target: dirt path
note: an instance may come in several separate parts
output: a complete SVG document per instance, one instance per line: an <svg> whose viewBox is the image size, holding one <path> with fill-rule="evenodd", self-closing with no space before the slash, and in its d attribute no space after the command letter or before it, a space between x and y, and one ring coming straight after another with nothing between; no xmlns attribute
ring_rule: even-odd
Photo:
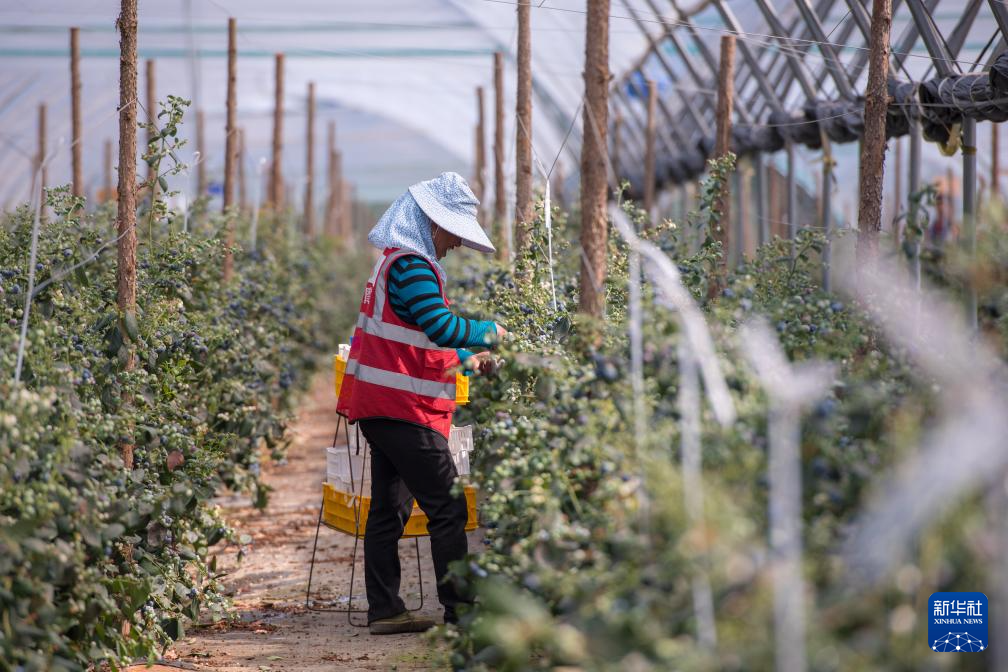
<svg viewBox="0 0 1008 672"><path fill-rule="evenodd" d="M218 558L218 564L230 572L225 581L242 622L196 628L172 650L178 666L201 670L237 671L408 670L443 670L443 651L420 635L372 637L366 629L349 626L345 612L314 613L305 609L305 593L325 466L324 446L331 445L336 426L332 377L320 375L302 402L302 410L293 428L287 464L264 467L264 479L273 489L267 510L257 512L246 498L231 498L220 501L230 522L242 533L250 534L254 540L249 554L238 564L234 548ZM321 528L312 590L318 606L345 608L349 584L353 537ZM418 589L413 541L402 541L400 546L403 571L402 595L410 607L418 601ZM424 577L425 613L440 622L442 609L437 602L428 539L423 538L420 545ZM362 545L358 549L355 607L363 602ZM364 615L355 615L355 620L362 623Z"/></svg>

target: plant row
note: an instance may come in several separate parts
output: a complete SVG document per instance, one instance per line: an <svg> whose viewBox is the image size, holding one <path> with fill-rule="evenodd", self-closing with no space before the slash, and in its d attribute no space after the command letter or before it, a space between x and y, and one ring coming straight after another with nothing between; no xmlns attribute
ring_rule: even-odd
<svg viewBox="0 0 1008 672"><path fill-rule="evenodd" d="M224 218L201 211L153 217L141 228L137 264L137 311L134 319L118 312L116 301L116 239L113 204L89 212L64 189L48 190L48 213L42 220L20 384L14 377L29 275L28 260L34 214L26 206L7 216L0 230L0 670L79 670L105 661L114 667L138 658L154 657L203 611L211 617L223 615L228 607L220 592L215 555L223 544L248 544L229 529L210 499L224 488L246 493L261 507L269 495L260 473L262 459L282 459L286 443L284 433L296 396L334 339L349 326L340 280L359 274L351 260L334 264L334 245L302 242L286 235L287 220L263 217L257 251L235 250L235 274L228 283L222 280ZM133 445L134 463L126 469L121 454L124 445ZM230 215L244 237L245 217Z"/></svg>
<svg viewBox="0 0 1008 672"><path fill-rule="evenodd" d="M985 583L983 508L971 500L932 525L897 575L852 595L840 547L879 473L918 443L934 419L935 388L886 343L856 303L824 292L818 284L821 237L803 230L797 242L774 240L723 278L717 274L721 248L711 235L720 183L731 167L714 166L695 211L681 224L666 223L641 233L671 256L708 323L738 416L730 427L720 428L706 404L702 415L704 522L692 522L686 506L679 448L682 428L678 347L683 337L678 316L655 302L652 282L644 282L643 352L645 435L634 432L634 396L630 379L627 247L612 234L604 321L576 317L579 254L558 241L576 239L560 211L553 216L557 307L553 307L541 207L534 232L539 244L518 266L521 283L507 268L473 261L454 266L454 298L464 309L497 319L514 334L498 377L473 383L471 405L457 414L456 424L475 423L479 428L473 473L482 491L481 521L488 527L483 552L454 567L455 579L478 599L460 627L443 629L454 669L489 670L772 670L775 659L768 510L768 401L740 350L739 326L758 315L769 322L790 360L819 359L837 364L828 394L803 417L800 443L809 665L816 670L918 670L928 663L926 597L933 591ZM1004 286L991 282L981 294L986 335L1008 353L1003 314ZM698 576L710 582L718 645L704 646L694 600ZM991 274L1008 266L1002 234L988 232L980 257ZM966 281L953 264L934 267L951 287ZM643 229L644 212L625 207Z"/></svg>

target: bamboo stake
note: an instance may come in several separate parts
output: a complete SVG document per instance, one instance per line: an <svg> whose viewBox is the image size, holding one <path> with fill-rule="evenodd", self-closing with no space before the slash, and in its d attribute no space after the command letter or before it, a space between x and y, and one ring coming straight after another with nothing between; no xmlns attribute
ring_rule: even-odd
<svg viewBox="0 0 1008 672"><path fill-rule="evenodd" d="M884 155L886 142L885 127L888 99L887 79L889 70L890 34L892 19L892 0L873 0L869 49L869 68L864 111L865 127L861 145L857 253L861 265L876 255L881 221L881 206L883 193Z"/></svg>
<svg viewBox="0 0 1008 672"><path fill-rule="evenodd" d="M196 110L196 148L199 154L199 159L196 166L197 170L197 187L198 197L202 197L206 195L208 190L208 185L206 169L207 162L206 162L205 121L205 114L202 108Z"/></svg>
<svg viewBox="0 0 1008 672"><path fill-rule="evenodd" d="M71 92L72 112L71 116L72 128L72 188L74 196L84 197L84 185L82 163L82 136L81 103L80 53L79 40L79 28L73 26L70 30L71 71Z"/></svg>
<svg viewBox="0 0 1008 672"><path fill-rule="evenodd" d="M794 258L796 251L796 239L799 228L798 223L798 205L796 148L794 142L786 141L787 159L787 168L785 196L787 205L787 236L791 242L790 249L791 257Z"/></svg>
<svg viewBox="0 0 1008 672"><path fill-rule="evenodd" d="M226 283L231 279L233 272L233 258L231 250L234 244L234 217L229 214L229 210L233 207L235 186L234 184L238 158L239 136L236 127L236 20L232 16L228 20L228 73L226 97L226 114L225 169L222 210L226 217L225 252L223 263L223 278Z"/></svg>
<svg viewBox="0 0 1008 672"><path fill-rule="evenodd" d="M519 0L517 7L518 25L517 69L516 122L516 197L514 222L516 255L518 259L523 259L531 242L531 227L533 216L532 189L532 162L531 53L530 0Z"/></svg>
<svg viewBox="0 0 1008 672"><path fill-rule="evenodd" d="M506 205L504 165L504 102L503 79L503 54L495 51L494 58L495 116L494 141L495 178L495 191L494 232L498 249L498 258L502 260L510 260L509 242L504 234L504 223L506 216Z"/></svg>
<svg viewBox="0 0 1008 672"><path fill-rule="evenodd" d="M304 200L304 222L305 234L308 239L315 238L314 186L314 129L315 107L315 83L309 81L307 95L306 146L306 178Z"/></svg>
<svg viewBox="0 0 1008 672"><path fill-rule="evenodd" d="M474 191L480 202L478 220L483 221L485 205L486 189L486 156L485 135L484 90L480 85L476 88L477 106L477 119L475 145L475 168Z"/></svg>
<svg viewBox="0 0 1008 672"><path fill-rule="evenodd" d="M340 237L345 227L342 218L344 205L342 171L342 153L337 149L333 149L331 153L331 161L333 165L333 170L330 187L332 202L331 229L333 237Z"/></svg>
<svg viewBox="0 0 1008 672"><path fill-rule="evenodd" d="M737 169L739 180L739 208L737 229L739 237L739 243L738 248L740 252L738 256L740 262L744 257L755 255L756 243L752 218L753 177L754 169L751 160L747 159Z"/></svg>
<svg viewBox="0 0 1008 672"><path fill-rule="evenodd" d="M350 183L340 178L341 187L340 194L340 237L347 245L351 242L354 224L354 211L355 201L353 191Z"/></svg>
<svg viewBox="0 0 1008 672"><path fill-rule="evenodd" d="M336 213L334 208L336 201L336 163L337 159L335 145L335 121L330 120L327 125L327 187L328 193L323 227L326 235L332 238L336 237Z"/></svg>
<svg viewBox="0 0 1008 672"><path fill-rule="evenodd" d="M715 157L720 158L730 153L731 119L733 107L734 85L735 35L722 35L721 41L716 118L716 132ZM720 215L714 237L721 242L722 247L721 270L723 274L726 269L726 260L730 249L732 224L730 188L727 180L722 187L718 208Z"/></svg>
<svg viewBox="0 0 1008 672"><path fill-rule="evenodd" d="M282 154L283 118L284 55L278 52L275 56L275 95L273 129L272 146L272 159L270 183L270 204L275 212L279 212L283 204Z"/></svg>
<svg viewBox="0 0 1008 672"><path fill-rule="evenodd" d="M608 239L608 217L606 207L608 182L607 177L608 87L610 78L609 63L609 0L588 0L587 6L584 80L585 84L585 108L581 165L582 187L581 200L582 222L580 240L583 253L581 260L579 312L601 317L604 310Z"/></svg>
<svg viewBox="0 0 1008 672"><path fill-rule="evenodd" d="M565 178L562 160L557 160L553 169L553 184L551 188L552 196L554 205L562 210L566 208L565 195Z"/></svg>
<svg viewBox="0 0 1008 672"><path fill-rule="evenodd" d="M914 194L918 192L920 187L921 144L922 140L920 124L920 120L916 117L911 117L909 126L910 146L908 152L909 173L908 178L908 216L909 220L916 223L919 218L918 205L913 199ZM921 271L920 258L921 236L917 236L914 240L911 261L911 268L915 289L919 292L921 288Z"/></svg>
<svg viewBox="0 0 1008 672"><path fill-rule="evenodd" d="M766 170L766 178L767 204L769 236L766 242L768 242L773 236L778 235L778 224L783 218L780 212L778 181L778 174L774 163L768 163Z"/></svg>
<svg viewBox="0 0 1008 672"><path fill-rule="evenodd" d="M135 320L136 298L136 189L137 71L137 0L121 0L121 12L117 22L120 34L119 161L118 181L117 240L117 304L120 314L127 320ZM121 454L126 469L132 469L134 444L128 441L121 445ZM132 348L123 368L127 371L132 370L136 364Z"/></svg>
<svg viewBox="0 0 1008 672"><path fill-rule="evenodd" d="M655 208L655 169L656 157L655 153L656 131L657 86L653 80L647 80L646 85L648 98L647 103L645 162L644 207L651 225L657 224Z"/></svg>
<svg viewBox="0 0 1008 672"><path fill-rule="evenodd" d="M952 167L947 167L946 171L945 202L945 216L946 228L948 232L947 234L950 238L954 227L956 209L954 201L955 190L954 185L954 176Z"/></svg>
<svg viewBox="0 0 1008 672"><path fill-rule="evenodd" d="M1000 180L999 134L999 124L992 121L991 126L991 199L992 203L1001 201Z"/></svg>
<svg viewBox="0 0 1008 672"><path fill-rule="evenodd" d="M245 133L242 127L236 128L238 149L236 164L238 192L239 192L239 211L245 214L248 210L247 187L245 169L246 156L245 139Z"/></svg>
<svg viewBox="0 0 1008 672"><path fill-rule="evenodd" d="M146 97L146 113L147 129L146 140L148 148L155 139L155 129L157 120L156 97L156 83L155 60L146 58L145 65ZM148 164L146 181L150 183L152 202L158 186L154 166Z"/></svg>
<svg viewBox="0 0 1008 672"><path fill-rule="evenodd" d="M44 102L39 104L38 109L37 134L37 145L36 168L40 175L40 186L41 206L43 213L45 208L45 189L48 181L47 174L47 167L45 162L46 154L46 136L47 106Z"/></svg>

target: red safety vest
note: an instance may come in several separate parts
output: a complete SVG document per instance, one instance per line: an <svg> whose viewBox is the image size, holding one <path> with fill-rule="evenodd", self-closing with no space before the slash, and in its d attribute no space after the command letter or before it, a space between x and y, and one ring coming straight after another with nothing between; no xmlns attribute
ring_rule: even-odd
<svg viewBox="0 0 1008 672"><path fill-rule="evenodd" d="M336 409L352 422L365 418L379 417L401 420L428 427L448 437L453 413L456 407L455 369L459 363L456 349L437 346L417 325L407 323L398 317L387 299L388 274L396 259L416 253L389 247L377 262L365 289ZM447 303L443 280L435 268L441 299Z"/></svg>

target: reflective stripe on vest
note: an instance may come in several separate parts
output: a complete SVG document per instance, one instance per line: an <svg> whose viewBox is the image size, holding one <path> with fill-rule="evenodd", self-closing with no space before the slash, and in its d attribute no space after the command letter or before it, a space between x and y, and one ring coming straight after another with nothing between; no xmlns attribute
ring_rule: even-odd
<svg viewBox="0 0 1008 672"><path fill-rule="evenodd" d="M366 333L388 340L416 347L442 351L449 351L453 348L445 348L438 346L430 340L424 332L410 329L397 325L387 323L376 317L368 317L361 313L356 326ZM378 313L376 297L376 314ZM380 292L377 296L381 296L384 292Z"/></svg>
<svg viewBox="0 0 1008 672"><path fill-rule="evenodd" d="M347 364L346 375L352 375L360 381L408 392L423 396L454 400L456 396L456 383L444 383L415 377L365 365L360 365L355 359Z"/></svg>

